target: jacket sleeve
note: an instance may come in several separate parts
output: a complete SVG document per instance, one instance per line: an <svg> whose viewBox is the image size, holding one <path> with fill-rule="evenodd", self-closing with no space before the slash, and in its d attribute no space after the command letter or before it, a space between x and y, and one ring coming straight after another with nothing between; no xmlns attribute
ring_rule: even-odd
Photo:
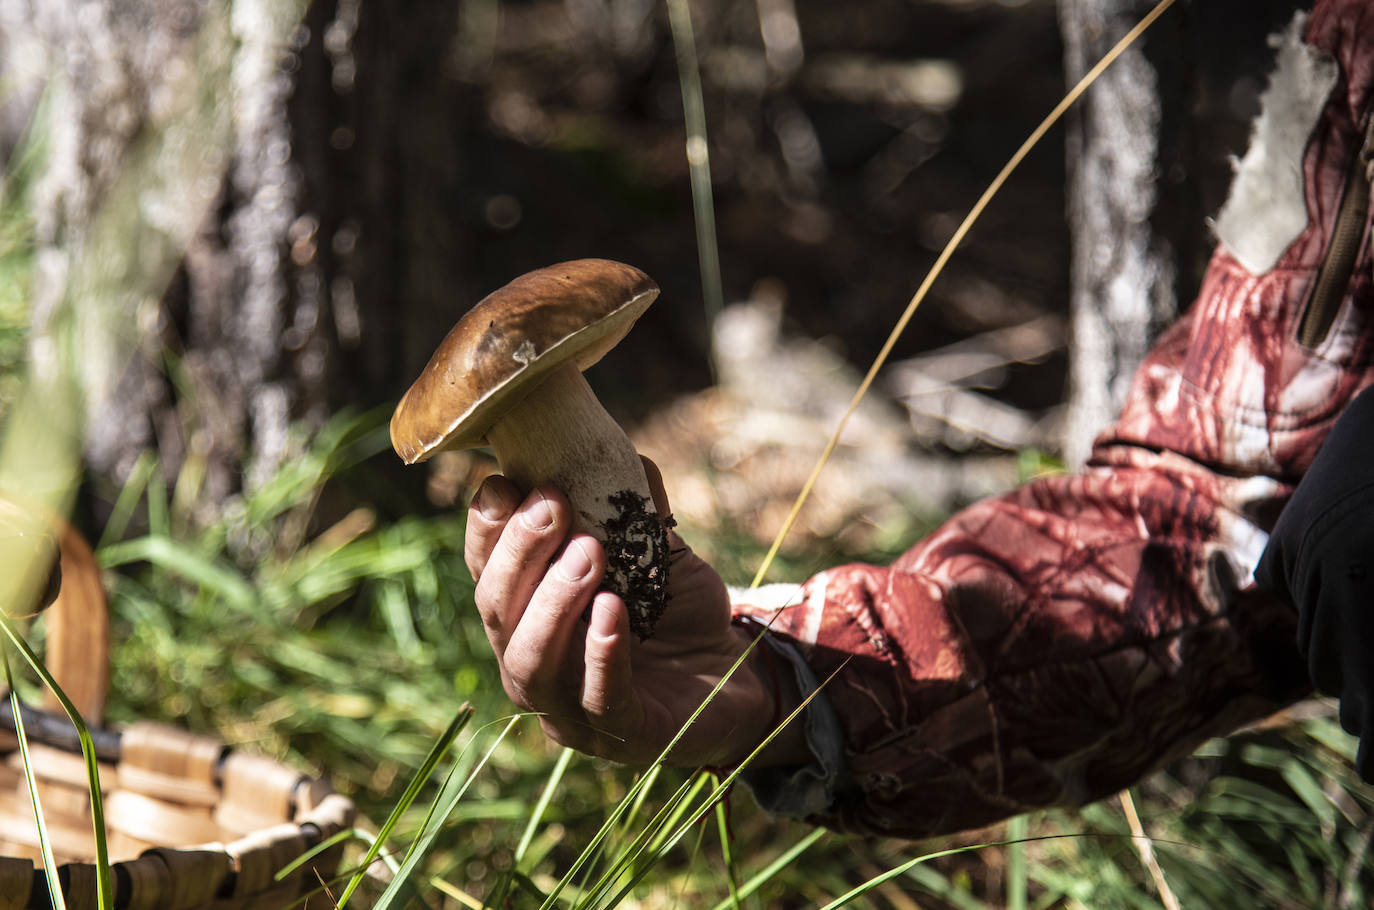
<svg viewBox="0 0 1374 910"><path fill-rule="evenodd" d="M964 511L890 567L844 566L817 575L802 587L797 603L773 617L772 634L798 649L818 682L836 674L820 691L840 725L843 770L813 820L839 829L919 837L973 828L1032 809L1085 803L1115 792L1170 759L1302 696L1308 688L1294 650L1292 611L1247 589L1243 558L1224 544L1223 519L1207 477L1168 456L1133 453L1124 465L1097 467L1078 477L1046 479Z"/></svg>
<svg viewBox="0 0 1374 910"><path fill-rule="evenodd" d="M1112 793L1209 738L1271 713L1310 691L1295 641L1297 619L1292 609L1256 588L1253 573L1273 523L1341 412L1374 378L1374 296L1369 245L1361 245L1325 336L1304 346L1297 331L1328 258L1339 205L1374 102L1374 40L1361 3L1322 0L1306 22L1307 54L1337 74L1308 140L1292 163L1307 214L1273 263L1252 272L1221 241L1191 309L1162 335L1135 376L1124 413L1099 437L1089 464L1079 474L1040 480L959 513L889 567L851 565L820 573L801 586L792 604L776 612L743 597L737 612L771 624L773 638L805 660L837 725L839 769L805 813L816 822L842 829L915 837L969 829L1031 809L1080 804Z"/></svg>
<svg viewBox="0 0 1374 910"><path fill-rule="evenodd" d="M1361 738L1355 766L1366 781L1374 782L1374 593L1374 388L1361 393L1337 424L1279 518L1255 575L1260 586L1294 607L1298 615L1297 644L1316 689L1340 699L1340 720L1346 731Z"/></svg>

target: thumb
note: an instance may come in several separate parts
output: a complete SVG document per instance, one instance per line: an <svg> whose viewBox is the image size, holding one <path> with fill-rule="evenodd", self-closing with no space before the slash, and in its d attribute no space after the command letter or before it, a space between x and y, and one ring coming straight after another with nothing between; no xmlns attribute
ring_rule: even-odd
<svg viewBox="0 0 1374 910"><path fill-rule="evenodd" d="M660 469L650 458L641 454L640 458L642 462L652 499L657 513L663 518L671 517L671 509Z"/></svg>
<svg viewBox="0 0 1374 910"><path fill-rule="evenodd" d="M589 604L590 618L585 644L581 705L589 721L599 734L618 742L621 751L643 724L642 707L634 691L628 616L620 598L602 591Z"/></svg>

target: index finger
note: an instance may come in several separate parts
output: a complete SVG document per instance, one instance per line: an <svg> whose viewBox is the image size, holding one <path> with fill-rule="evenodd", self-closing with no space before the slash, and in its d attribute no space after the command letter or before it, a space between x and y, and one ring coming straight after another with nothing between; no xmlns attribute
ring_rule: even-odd
<svg viewBox="0 0 1374 910"><path fill-rule="evenodd" d="M647 456L639 454L656 512L663 517L668 517L672 514L661 470L654 461Z"/></svg>
<svg viewBox="0 0 1374 910"><path fill-rule="evenodd" d="M491 475L485 479L479 487L470 504L465 532L464 557L474 582L479 580L506 525L522 498L517 487L502 475Z"/></svg>

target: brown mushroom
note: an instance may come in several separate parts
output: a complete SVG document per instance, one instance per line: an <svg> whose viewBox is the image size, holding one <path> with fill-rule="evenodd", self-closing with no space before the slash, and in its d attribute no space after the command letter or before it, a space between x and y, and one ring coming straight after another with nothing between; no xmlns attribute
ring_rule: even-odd
<svg viewBox="0 0 1374 910"><path fill-rule="evenodd" d="M621 263L591 259L557 264L523 275L479 302L454 326L397 407L390 424L393 447L407 464L422 462L441 450L492 446L504 474L526 491L541 483L552 483L568 495L574 510L574 529L593 535L604 543L608 561L603 587L621 596L629 611L631 627L641 639L647 638L666 605L668 550L665 522L656 515L643 465L631 441L600 404L581 374L619 342L659 292L655 283L640 270Z"/></svg>

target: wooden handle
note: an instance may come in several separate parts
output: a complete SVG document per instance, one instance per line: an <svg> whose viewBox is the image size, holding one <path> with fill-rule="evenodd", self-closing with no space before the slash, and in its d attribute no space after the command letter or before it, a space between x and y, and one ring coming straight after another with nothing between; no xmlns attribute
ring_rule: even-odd
<svg viewBox="0 0 1374 910"><path fill-rule="evenodd" d="M102 724L108 691L110 634L107 598L99 568L91 548L79 532L67 522L59 519L55 523L59 541L62 582L57 598L46 614L48 637L45 660L47 667L89 726ZM62 708L51 692L46 694L44 710L61 714Z"/></svg>

